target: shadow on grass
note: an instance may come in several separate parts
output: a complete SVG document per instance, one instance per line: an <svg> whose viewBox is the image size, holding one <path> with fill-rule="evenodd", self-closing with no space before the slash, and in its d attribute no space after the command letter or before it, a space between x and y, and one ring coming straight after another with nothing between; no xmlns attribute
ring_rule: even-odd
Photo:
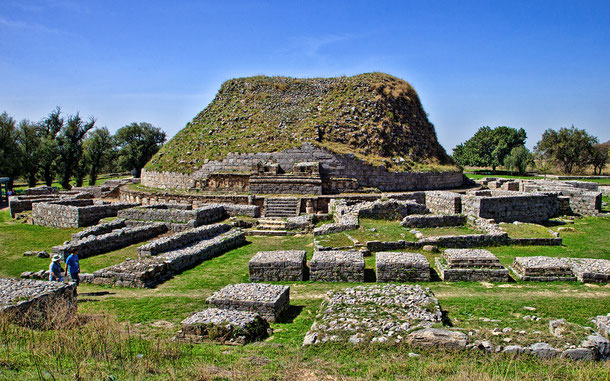
<svg viewBox="0 0 610 381"><path fill-rule="evenodd" d="M278 321L278 322L283 323L293 323L295 318L303 311L304 307L305 306L295 305L290 305L287 310L284 311L280 317Z"/></svg>
<svg viewBox="0 0 610 381"><path fill-rule="evenodd" d="M364 282L376 282L376 274L374 270L372 269L366 269L365 267L364 272Z"/></svg>

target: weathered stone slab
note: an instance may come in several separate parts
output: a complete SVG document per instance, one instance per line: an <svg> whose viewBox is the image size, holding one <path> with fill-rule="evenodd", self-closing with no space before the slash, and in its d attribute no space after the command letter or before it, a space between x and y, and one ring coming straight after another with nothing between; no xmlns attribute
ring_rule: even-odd
<svg viewBox="0 0 610 381"><path fill-rule="evenodd" d="M465 224L467 220L466 216L458 214L443 215L427 214L421 215L411 215L407 216L402 220L401 225L407 227L433 227L456 226L460 226Z"/></svg>
<svg viewBox="0 0 610 381"><path fill-rule="evenodd" d="M213 308L209 308L194 314L181 322L181 328L176 337L177 339L193 341L212 340L228 344L245 344L254 341L266 338L270 329L269 324L256 313L232 310Z"/></svg>
<svg viewBox="0 0 610 381"><path fill-rule="evenodd" d="M430 281L430 266L428 261L424 255L416 253L402 252L379 252L375 254L376 260L376 274L378 282L409 282Z"/></svg>
<svg viewBox="0 0 610 381"><path fill-rule="evenodd" d="M608 338L610 338L610 314L606 315L601 315L594 318L593 321L600 334Z"/></svg>
<svg viewBox="0 0 610 381"><path fill-rule="evenodd" d="M279 319L280 315L289 308L289 286L274 285L257 283L243 283L228 285L205 300L210 306L227 310L248 311L258 313L261 317L270 322L274 322Z"/></svg>
<svg viewBox="0 0 610 381"><path fill-rule="evenodd" d="M431 328L426 328L410 333L407 338L407 342L411 345L423 347L429 347L451 349L458 350L465 349L468 342L467 335L461 332L453 331L447 329Z"/></svg>
<svg viewBox="0 0 610 381"><path fill-rule="evenodd" d="M304 276L306 264L306 252L303 250L292 250L288 251L273 251L259 252L248 262L250 278L250 281L300 281L304 280Z"/></svg>
<svg viewBox="0 0 610 381"><path fill-rule="evenodd" d="M407 336L413 329L429 327L441 321L442 315L437 300L429 290L424 290L421 286L399 285L384 285L359 286L338 291L329 291L310 330L306 335L303 344L308 345L336 341L356 344L366 342L382 342L397 343L407 340Z"/></svg>
<svg viewBox="0 0 610 381"><path fill-rule="evenodd" d="M570 261L565 258L560 258L540 256L535 256L531 257L518 257L514 259L512 268L517 277L522 280L527 281L575 281L576 279L571 269Z"/></svg>
<svg viewBox="0 0 610 381"><path fill-rule="evenodd" d="M315 251L312 259L309 264L310 268L310 280L315 281L344 282L364 282L364 270L365 266L363 253L354 251Z"/></svg>
<svg viewBox="0 0 610 381"><path fill-rule="evenodd" d="M499 268L503 268L503 267L498 259L494 254L487 250L481 249L448 249L444 251L443 256L450 268L469 268L478 267Z"/></svg>

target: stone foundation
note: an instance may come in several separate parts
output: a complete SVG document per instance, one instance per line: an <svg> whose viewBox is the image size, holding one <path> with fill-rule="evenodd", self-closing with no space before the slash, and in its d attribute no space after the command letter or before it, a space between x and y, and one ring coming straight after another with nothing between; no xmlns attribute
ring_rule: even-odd
<svg viewBox="0 0 610 381"><path fill-rule="evenodd" d="M181 329L177 334L176 339L181 340L187 340L191 342L200 342L204 340L211 340L225 344L244 344L266 338L270 329L269 324L256 313L229 310L213 308L209 308L194 314L181 322Z"/></svg>
<svg viewBox="0 0 610 381"><path fill-rule="evenodd" d="M431 227L460 226L466 224L467 220L466 216L461 215L457 214L443 215L427 215L411 215L407 216L402 220L401 225L407 227L420 227L424 228Z"/></svg>
<svg viewBox="0 0 610 381"><path fill-rule="evenodd" d="M303 250L292 250L288 251L275 251L259 252L248 262L250 281L303 281L304 277L306 265L306 252Z"/></svg>
<svg viewBox="0 0 610 381"><path fill-rule="evenodd" d="M76 318L77 305L76 300L76 283L53 282L23 279L6 279L0 278L0 314L6 316L10 321L22 325L35 328L50 328L55 324L69 321Z"/></svg>
<svg viewBox="0 0 610 381"><path fill-rule="evenodd" d="M576 279L571 268L570 263L567 259L541 256L535 256L533 257L519 257L515 258L512 267L513 271L519 279L526 281L575 281Z"/></svg>
<svg viewBox="0 0 610 381"><path fill-rule="evenodd" d="M476 281L505 282L509 280L509 274L508 269L501 265L497 257L487 250L459 249L448 249L443 254L442 258L436 258L436 264L441 278L445 281Z"/></svg>
<svg viewBox="0 0 610 381"><path fill-rule="evenodd" d="M362 252L348 251L316 251L312 259L309 264L310 270L310 279L314 281L339 282L364 282L364 272L365 264Z"/></svg>
<svg viewBox="0 0 610 381"><path fill-rule="evenodd" d="M138 252L140 258L148 256L155 256L165 252L181 248L199 241L209 239L230 230L230 226L226 224L216 224L212 225L208 225L188 230L155 240L137 248Z"/></svg>
<svg viewBox="0 0 610 381"><path fill-rule="evenodd" d="M431 213L440 214L445 214L449 215L462 213L462 202L461 195L453 192L445 191L427 191L425 194L425 204Z"/></svg>
<svg viewBox="0 0 610 381"><path fill-rule="evenodd" d="M119 210L132 208L138 205L134 203L95 203L90 199L83 199L81 200L68 200L39 203L33 204L33 220L35 225L60 228L77 227L84 227L97 224L101 219L109 217L116 217Z"/></svg>
<svg viewBox="0 0 610 381"><path fill-rule="evenodd" d="M214 204L210 204L196 209L191 209L190 205L178 208L174 205L153 205L138 207L120 211L119 217L132 220L161 221L175 223L186 223L191 227L195 227L216 222L224 219L225 211L221 205Z"/></svg>
<svg viewBox="0 0 610 381"><path fill-rule="evenodd" d="M67 244L53 247L52 249L54 254L58 254L65 258L76 251L80 259L121 249L130 245L148 240L159 235L166 233L168 230L165 224L161 223L153 223L145 225L130 228L127 227L114 230L109 233L98 235L90 235L80 240L71 242Z"/></svg>
<svg viewBox="0 0 610 381"><path fill-rule="evenodd" d="M469 193L462 198L462 212L469 215L480 218L493 219L497 222L512 222L516 221L537 223L544 222L553 217L559 215L559 203L556 194L517 194L516 192L496 191L481 191Z"/></svg>
<svg viewBox="0 0 610 381"><path fill-rule="evenodd" d="M570 261L572 271L579 281L586 283L610 283L610 260L600 259L576 258L571 258Z"/></svg>
<svg viewBox="0 0 610 381"><path fill-rule="evenodd" d="M411 282L430 281L430 266L428 261L423 254L403 252L378 252L375 257L376 259L376 272L377 282Z"/></svg>
<svg viewBox="0 0 610 381"><path fill-rule="evenodd" d="M289 305L289 292L290 288L286 286L255 283L242 283L240 284L231 284L216 292L213 295L206 299L206 303L213 307L221 309L252 312L257 313L264 319L270 322L274 322L278 320L282 313L288 309Z"/></svg>

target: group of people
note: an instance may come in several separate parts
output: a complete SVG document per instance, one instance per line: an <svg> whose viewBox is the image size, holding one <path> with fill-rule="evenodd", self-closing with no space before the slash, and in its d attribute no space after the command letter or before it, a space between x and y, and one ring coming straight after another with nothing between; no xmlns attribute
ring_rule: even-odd
<svg viewBox="0 0 610 381"><path fill-rule="evenodd" d="M79 285L80 281L79 275L80 271L79 263L79 259L76 251L68 256L65 261L66 267L64 271L61 266L61 255L57 254L52 257L52 260L49 266L49 280L54 281L63 282L65 277L69 274L72 281L76 282L77 286Z"/></svg>

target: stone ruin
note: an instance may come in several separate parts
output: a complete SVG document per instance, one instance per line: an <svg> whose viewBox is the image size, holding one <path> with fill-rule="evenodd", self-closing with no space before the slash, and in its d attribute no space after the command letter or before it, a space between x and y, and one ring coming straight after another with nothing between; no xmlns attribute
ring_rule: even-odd
<svg viewBox="0 0 610 381"><path fill-rule="evenodd" d="M436 258L436 264L440 274L441 279L445 281L477 281L500 282L507 282L509 279L509 271L500 262L497 257L487 250L477 249L448 249L443 252L442 258Z"/></svg>
<svg viewBox="0 0 610 381"><path fill-rule="evenodd" d="M39 328L43 328L54 322L63 322L68 321L76 317L77 304L76 299L76 284L23 279L10 279L0 278L0 314L6 317L11 321L24 326Z"/></svg>
<svg viewBox="0 0 610 381"><path fill-rule="evenodd" d="M314 281L339 282L363 282L365 277L365 264L362 252L350 251L315 251L309 264L310 270L310 279Z"/></svg>
<svg viewBox="0 0 610 381"><path fill-rule="evenodd" d="M519 257L515 258L512 266L513 273L520 279L526 281L580 281L586 283L610 283L610 260L585 258L560 258L540 256L534 256L532 257Z"/></svg>
<svg viewBox="0 0 610 381"><path fill-rule="evenodd" d="M77 227L84 227L93 225L98 223L101 219L109 217L116 217L119 210L132 208L138 205L134 203L112 203L101 201L95 201L91 199L74 199L70 200L65 200L37 203L33 205L33 221L35 225L60 228Z"/></svg>
<svg viewBox="0 0 610 381"><path fill-rule="evenodd" d="M329 291L311 328L305 336L303 344L308 345L330 342L339 342L357 344L366 342L377 343L392 343L409 342L411 335L419 329L424 329L441 322L442 314L437 300L432 293L418 285L414 286L404 285L373 285L371 286L358 286L338 291Z"/></svg>
<svg viewBox="0 0 610 381"><path fill-rule="evenodd" d="M241 283L226 286L206 299L206 303L212 307L227 310L231 310L252 312L259 315L268 322L276 322L280 317L290 306L289 286L276 285L257 283Z"/></svg>
<svg viewBox="0 0 610 381"><path fill-rule="evenodd" d="M286 251L273 251L259 252L248 262L250 282L263 281L301 281L305 280L306 264L306 252L303 250L290 250Z"/></svg>
<svg viewBox="0 0 610 381"><path fill-rule="evenodd" d="M377 282L411 282L430 281L431 268L428 261L424 255L418 253L400 252L378 252L375 257L376 261L376 274Z"/></svg>

